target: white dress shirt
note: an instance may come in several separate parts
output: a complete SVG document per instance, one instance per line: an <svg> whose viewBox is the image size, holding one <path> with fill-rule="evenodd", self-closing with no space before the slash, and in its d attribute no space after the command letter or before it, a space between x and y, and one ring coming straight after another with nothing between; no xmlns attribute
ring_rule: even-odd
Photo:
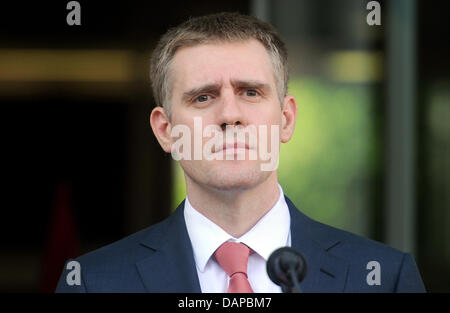
<svg viewBox="0 0 450 313"><path fill-rule="evenodd" d="M203 293L227 293L229 277L217 262L213 256L216 249L223 243L229 241L242 242L256 252L249 256L247 272L249 281L252 288L255 293L277 293L281 292L281 288L270 280L267 274L266 267L266 263L271 253L278 248L291 245L290 230L290 216L289 211L282 188L279 184L280 195L278 200L275 204L257 223L253 228L239 238L235 238L226 232L216 224L193 208L187 196L185 200L184 216L187 229L193 249L194 257L201 289Z"/></svg>

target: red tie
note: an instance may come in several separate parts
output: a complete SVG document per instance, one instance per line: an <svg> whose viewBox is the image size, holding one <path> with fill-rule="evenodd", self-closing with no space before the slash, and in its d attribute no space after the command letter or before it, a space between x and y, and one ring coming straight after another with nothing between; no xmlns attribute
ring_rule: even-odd
<svg viewBox="0 0 450 313"><path fill-rule="evenodd" d="M253 293L253 291L248 280L247 273L247 264L249 255L254 252L248 247L242 243L230 242L225 242L218 248L214 254L217 261L230 278L229 282L228 293Z"/></svg>

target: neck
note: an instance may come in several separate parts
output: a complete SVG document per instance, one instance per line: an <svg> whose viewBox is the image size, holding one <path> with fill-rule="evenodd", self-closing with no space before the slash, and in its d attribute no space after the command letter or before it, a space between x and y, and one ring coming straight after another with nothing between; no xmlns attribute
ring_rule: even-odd
<svg viewBox="0 0 450 313"><path fill-rule="evenodd" d="M189 201L196 210L212 221L233 237L238 238L247 232L273 207L279 198L280 194L276 172L274 171L266 180L259 184L250 188L238 188L231 190L222 190L212 189L198 184L194 182L186 175L186 184Z"/></svg>

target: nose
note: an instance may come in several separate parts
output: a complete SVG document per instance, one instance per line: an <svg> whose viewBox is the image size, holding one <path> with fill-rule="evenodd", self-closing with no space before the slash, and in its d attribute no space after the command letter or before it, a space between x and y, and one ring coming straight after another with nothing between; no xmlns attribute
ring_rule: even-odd
<svg viewBox="0 0 450 313"><path fill-rule="evenodd" d="M225 131L227 125L235 126L240 125L245 126L246 121L243 113L241 104L236 97L235 93L231 92L224 92L221 105L218 114L218 123L223 131Z"/></svg>

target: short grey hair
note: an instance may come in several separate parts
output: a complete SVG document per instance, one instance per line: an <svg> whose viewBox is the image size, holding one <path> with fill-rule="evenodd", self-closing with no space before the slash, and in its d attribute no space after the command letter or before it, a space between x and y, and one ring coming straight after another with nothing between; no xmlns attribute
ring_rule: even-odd
<svg viewBox="0 0 450 313"><path fill-rule="evenodd" d="M277 84L278 94L280 102L283 107L283 99L287 92L288 79L289 79L287 59L287 50L286 46L274 28L268 23L261 21L254 17L235 13L223 12L199 17L191 18L178 26L170 29L163 35L152 53L150 65L150 76L154 98L157 105L163 107L170 118L171 114L170 102L171 92L171 88L170 69L172 61L177 49L187 46L194 46L202 44L212 43L244 41L252 39L256 39L263 44L270 56L274 69L274 73Z"/></svg>

